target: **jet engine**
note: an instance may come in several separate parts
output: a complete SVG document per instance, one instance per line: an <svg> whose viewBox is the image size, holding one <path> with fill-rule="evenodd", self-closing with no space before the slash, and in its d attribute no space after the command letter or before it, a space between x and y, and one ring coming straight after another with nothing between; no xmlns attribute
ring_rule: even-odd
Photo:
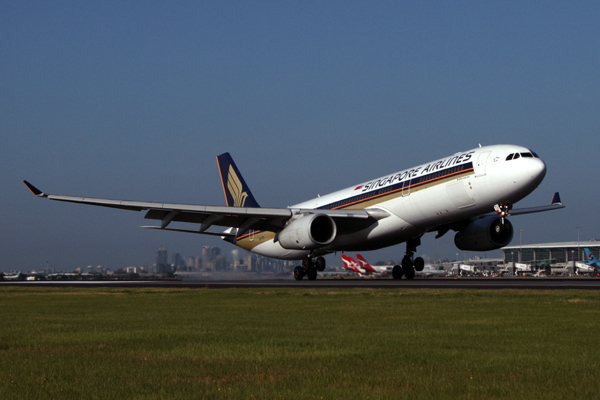
<svg viewBox="0 0 600 400"><path fill-rule="evenodd" d="M335 239L337 231L336 225L334 221L330 216L323 214L310 214L301 217L288 224L278 235L278 240L283 248L297 250L310 250L320 248L329 244Z"/></svg>
<svg viewBox="0 0 600 400"><path fill-rule="evenodd" d="M513 237L513 228L511 223L505 217L503 222L501 218L495 216L491 216L476 220L470 223L465 227L457 232L454 239L456 247L461 250L468 251L485 251L494 250L505 246L509 244Z"/></svg>

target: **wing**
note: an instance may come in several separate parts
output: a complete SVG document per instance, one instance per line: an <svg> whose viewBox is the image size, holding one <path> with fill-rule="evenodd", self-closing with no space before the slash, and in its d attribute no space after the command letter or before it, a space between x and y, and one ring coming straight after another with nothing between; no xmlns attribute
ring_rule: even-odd
<svg viewBox="0 0 600 400"><path fill-rule="evenodd" d="M378 220L390 215L384 211L379 209L345 210L327 210L279 208L232 207L179 204L153 202L118 200L47 194L41 191L25 180L24 183L35 196L52 200L84 204L135 211L146 211L145 219L157 220L161 221L161 226L151 226L147 228L207 234L234 238L236 233L209 232L208 229L213 226L236 228L238 232L245 232L249 230L260 230L277 232L283 228L288 220L296 215L314 213L325 214L333 218L339 225L339 229L350 232L362 229ZM200 228L196 230L166 228L172 221L200 224Z"/></svg>

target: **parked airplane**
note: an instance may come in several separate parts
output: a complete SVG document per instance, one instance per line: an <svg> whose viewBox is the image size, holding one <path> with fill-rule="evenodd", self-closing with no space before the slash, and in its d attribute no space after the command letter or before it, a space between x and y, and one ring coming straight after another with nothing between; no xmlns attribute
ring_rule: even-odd
<svg viewBox="0 0 600 400"><path fill-rule="evenodd" d="M416 272L416 276L421 276L427 278L436 276L443 277L448 275L448 271L442 269L436 268L430 264L426 264L428 265L425 265L423 270L421 271Z"/></svg>
<svg viewBox="0 0 600 400"><path fill-rule="evenodd" d="M305 276L315 280L318 271L325 270L325 254L340 251L368 251L406 242L406 252L401 266L393 267L392 276L398 280L402 275L411 280L425 266L422 257L413 258L422 237L427 232L437 232L436 239L451 230L456 231L455 244L460 250L475 251L486 251L500 248L509 244L513 236L512 224L505 218L509 215L524 214L563 208L557 192L549 206L545 206L512 210L513 205L531 193L542 181L546 173L545 163L532 151L524 147L512 145L493 145L476 148L366 182L286 208L260 208L228 152L216 157L228 207L103 199L46 194L24 180L25 185L37 196L54 200L87 204L138 211L147 210L145 218L160 221L160 225L146 228L216 235L238 246L261 255L281 259L303 260L302 265L295 268L294 276L298 281ZM171 222L199 223L199 229L168 228ZM225 232L207 231L212 226L228 227Z"/></svg>
<svg viewBox="0 0 600 400"><path fill-rule="evenodd" d="M365 272L359 268L359 264L353 259L350 257L343 254L342 255L341 257L345 268L357 274L361 277L366 274L365 273Z"/></svg>
<svg viewBox="0 0 600 400"><path fill-rule="evenodd" d="M384 274L385 274L390 270L393 268L386 266L372 266L366 261L362 255L358 254L356 254L357 260L361 267L373 273Z"/></svg>
<svg viewBox="0 0 600 400"><path fill-rule="evenodd" d="M597 268L600 268L600 260L598 260L589 248L584 248L584 250L587 260L586 264L590 266L593 266Z"/></svg>
<svg viewBox="0 0 600 400"><path fill-rule="evenodd" d="M593 265L589 265L585 263L580 262L576 262L575 265L576 269L576 273L582 272L587 273L594 273L595 271L595 266Z"/></svg>

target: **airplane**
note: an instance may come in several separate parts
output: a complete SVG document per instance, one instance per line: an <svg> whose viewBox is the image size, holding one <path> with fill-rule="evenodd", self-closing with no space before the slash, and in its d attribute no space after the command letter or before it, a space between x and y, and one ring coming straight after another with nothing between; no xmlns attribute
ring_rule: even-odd
<svg viewBox="0 0 600 400"><path fill-rule="evenodd" d="M590 273L594 273L595 271L595 266L580 262L576 262L575 265L577 275L579 272Z"/></svg>
<svg viewBox="0 0 600 400"><path fill-rule="evenodd" d="M345 268L351 271L356 273L360 277L364 276L365 272L360 269L358 264L355 260L350 257L343 254L342 255L341 257Z"/></svg>
<svg viewBox="0 0 600 400"><path fill-rule="evenodd" d="M423 270L421 271L416 272L416 275L419 276L425 277L425 278L437 276L444 277L448 275L448 271L441 269L436 268L430 264L426 264Z"/></svg>
<svg viewBox="0 0 600 400"><path fill-rule="evenodd" d="M590 266L596 266L594 267L600 268L600 260L598 260L589 248L584 248L584 250L587 260L586 264Z"/></svg>
<svg viewBox="0 0 600 400"><path fill-rule="evenodd" d="M575 262L576 273L582 272L587 273L594 273L597 267L600 267L600 262L594 255L589 248L584 248L584 253L585 251L587 262Z"/></svg>
<svg viewBox="0 0 600 400"><path fill-rule="evenodd" d="M362 255L356 253L356 257L360 266L366 270L367 270L373 273L380 274L386 274L388 271L389 267L385 266L372 266L366 261Z"/></svg>
<svg viewBox="0 0 600 400"><path fill-rule="evenodd" d="M541 183L546 173L546 166L536 153L525 147L514 145L481 146L356 185L285 208L260 208L229 152L216 156L227 206L212 206L117 200L46 194L25 180L24 183L35 196L47 199L146 212L145 218L160 221L159 225L144 228L212 235L218 236L244 249L267 257L303 261L294 270L294 279L301 280L305 275L310 280L317 279L317 271L324 271L326 264L323 255L337 252L374 250L406 242L406 251L401 263L392 270L393 279L411 279L424 268L424 258L414 256L422 236L429 232L437 232L436 239L452 230L456 232L454 241L458 249L468 251L489 251L508 245L513 238L513 226L506 217L564 208L557 191L550 205L512 210L513 205L527 196ZM198 229L168 227L173 222L200 224ZM214 226L228 228L219 232L208 230Z"/></svg>

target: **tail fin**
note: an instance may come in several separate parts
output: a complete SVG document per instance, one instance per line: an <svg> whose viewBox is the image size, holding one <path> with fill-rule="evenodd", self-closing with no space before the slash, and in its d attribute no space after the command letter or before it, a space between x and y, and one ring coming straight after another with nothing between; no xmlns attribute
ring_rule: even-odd
<svg viewBox="0 0 600 400"><path fill-rule="evenodd" d="M600 266L600 262L591 251L589 248L584 248L585 256L586 254L587 262L585 262L589 265L595 264L598 266Z"/></svg>
<svg viewBox="0 0 600 400"><path fill-rule="evenodd" d="M376 271L360 254L356 254L356 256L361 267L371 272L376 272Z"/></svg>
<svg viewBox="0 0 600 400"><path fill-rule="evenodd" d="M358 268L358 263L355 261L350 257L343 254L342 253L341 257L343 261L344 265L345 268L353 271L360 274L361 273L359 269Z"/></svg>
<svg viewBox="0 0 600 400"><path fill-rule="evenodd" d="M225 153L217 156L217 160L227 206L244 207L259 208L259 206L246 183L229 153Z"/></svg>

